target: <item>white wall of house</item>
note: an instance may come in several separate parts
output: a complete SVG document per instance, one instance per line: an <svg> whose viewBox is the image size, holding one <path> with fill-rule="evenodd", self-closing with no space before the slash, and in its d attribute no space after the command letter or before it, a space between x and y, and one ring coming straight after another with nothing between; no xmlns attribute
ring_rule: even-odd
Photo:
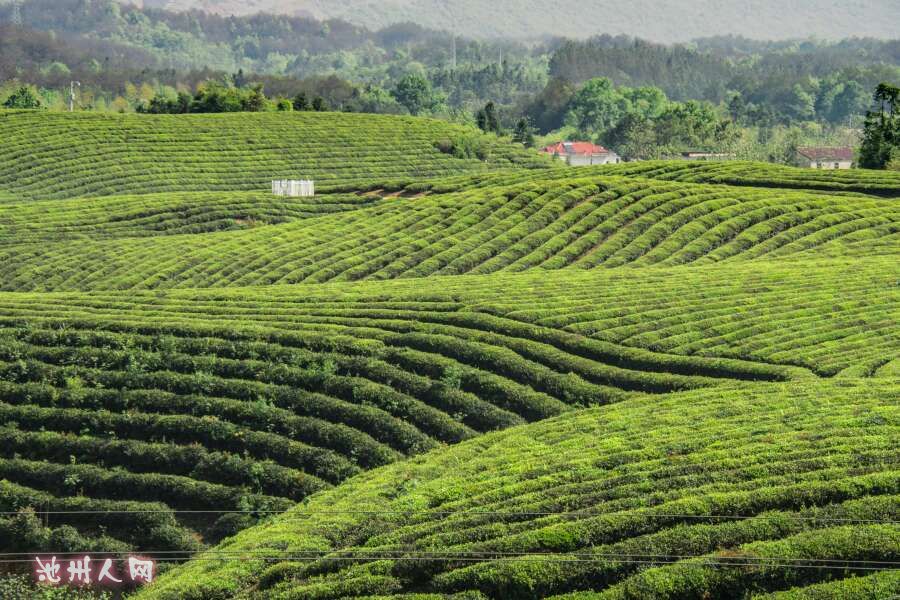
<svg viewBox="0 0 900 600"><path fill-rule="evenodd" d="M585 166L611 164L615 164L621 162L620 157L614 153L604 153L606 154L589 155L577 154L568 156L566 162L571 166Z"/></svg>
<svg viewBox="0 0 900 600"><path fill-rule="evenodd" d="M850 169L852 166L852 161L823 160L821 161L810 161L808 165L809 168L826 170L845 169Z"/></svg>

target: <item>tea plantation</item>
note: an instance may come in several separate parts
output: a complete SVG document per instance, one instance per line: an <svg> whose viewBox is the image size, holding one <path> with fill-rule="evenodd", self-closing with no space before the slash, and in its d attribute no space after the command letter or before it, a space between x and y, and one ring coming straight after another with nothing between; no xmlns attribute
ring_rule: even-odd
<svg viewBox="0 0 900 600"><path fill-rule="evenodd" d="M272 179L314 179L324 183L334 180L343 184L374 179L436 177L514 165L546 168L549 161L468 129L431 119L335 113L278 113L173 115L169 116L47 113L31 111L0 111L0 137L4 146L0 158L0 189L18 198L58 198L153 192L267 190ZM450 152L458 146L474 149L476 155L461 160Z"/></svg>
<svg viewBox="0 0 900 600"><path fill-rule="evenodd" d="M890 252L900 230L900 205L895 199L675 183L598 175L561 178L531 174L526 181L508 182L506 176L404 186L399 192L327 193L312 201L273 200L257 193L186 194L0 204L0 289L12 291L103 290L246 286L522 272L532 269L548 270L680 265L782 258L809 254L843 256Z"/></svg>
<svg viewBox="0 0 900 600"><path fill-rule="evenodd" d="M646 163L571 169L469 129L423 119L333 114L110 116L0 111L0 202L0 552L9 557L0 572L28 572L28 556L40 552L139 552L156 558L164 575L136 597L166 599L395 597L409 600L539 598L888 598L900 590L900 178L876 172L833 173L739 163ZM270 196L270 178L314 176L319 192L314 199ZM453 144L468 144L482 155L459 159Z"/></svg>
<svg viewBox="0 0 900 600"><path fill-rule="evenodd" d="M900 422L896 381L850 380L788 384L727 385L716 389L637 398L627 402L574 412L535 424L487 435L439 452L367 473L221 545L210 555L242 557L240 561L195 561L140 598L248 597L261 598L335 598L366 596L437 598L468 592L459 598L734 598L814 585L843 590L844 598L864 598L873 585L896 590L897 571L877 567L900 560L900 472L896 454L897 428ZM357 514L359 508L373 508L374 516ZM841 570L816 568L824 564L839 565ZM394 596L412 590L424 595Z"/></svg>

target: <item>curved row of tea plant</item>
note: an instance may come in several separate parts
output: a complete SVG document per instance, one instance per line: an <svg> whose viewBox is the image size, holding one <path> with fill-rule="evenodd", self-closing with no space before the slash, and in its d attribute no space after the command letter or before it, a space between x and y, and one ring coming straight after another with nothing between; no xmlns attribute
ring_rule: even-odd
<svg viewBox="0 0 900 600"><path fill-rule="evenodd" d="M232 231L295 221L367 207L383 201L375 195L331 194L305 199L276 197L266 193L226 193L186 192L178 193L57 200L0 203L0 244L17 244L55 240L128 238Z"/></svg>
<svg viewBox="0 0 900 600"><path fill-rule="evenodd" d="M105 221L79 200L69 210L42 221L42 214L18 204L0 212L0 223L34 220L19 236L12 226L0 235L0 288L12 291L92 290L217 287L425 277L433 275L471 275L539 270L608 268L624 266L669 266L823 254L842 256L891 253L900 245L900 207L893 200L650 181L596 176L505 184L469 180L456 191L441 194L433 188L425 196L360 200L360 208L242 231L125 239L69 240L67 231L104 238L130 231L117 218ZM254 201L241 194L229 194L223 203L243 206ZM345 195L323 196L323 205L347 205ZM210 203L213 223L222 217L221 202ZM170 229L181 231L178 216Z"/></svg>
<svg viewBox="0 0 900 600"><path fill-rule="evenodd" d="M249 529L214 549L218 553L182 566L137 597L147 599L394 597L407 592L442 594L468 593L467 598L541 598L570 593L567 597L604 598L728 598L736 594L776 592L842 580L871 572L821 565L866 566L885 570L881 575L894 591L899 581L890 572L900 561L900 465L895 446L900 417L898 381L844 381L840 383L752 384L633 399L495 433L362 475L336 489L318 495L269 524ZM242 556L242 561L216 560L216 556Z"/></svg>
<svg viewBox="0 0 900 600"><path fill-rule="evenodd" d="M269 190L271 179L314 179L320 182L346 182L376 179L423 179L509 166L550 167L548 159L469 128L431 119L339 113L259 113L184 115L119 115L50 113L31 111L0 111L0 189L4 194L24 198L59 198L159 192L244 190ZM484 157L461 159L437 149L459 138L472 138Z"/></svg>
<svg viewBox="0 0 900 600"><path fill-rule="evenodd" d="M601 168L605 172L611 172L616 174L666 180L699 183L715 183L739 186L754 186L770 188L794 188L841 192L854 192L894 198L900 197L900 172L863 169L837 170L801 168L766 163L735 161L649 161L637 163L624 163Z"/></svg>
<svg viewBox="0 0 900 600"><path fill-rule="evenodd" d="M623 402L639 393L664 394L680 390L715 388L736 379L759 381L816 380L814 372L882 376L879 369L900 358L900 343L893 333L898 314L889 288L896 282L896 263L875 258L856 263L741 263L739 267L714 266L671 272L656 269L560 273L552 279L533 274L433 278L424 290L418 280L173 292L11 293L0 294L0 479L14 485L8 510L57 506L76 494L89 506L111 502L164 503L168 510L235 511L198 518L178 517L177 524L152 537L158 550L181 549L194 532L211 541L248 524L237 511L285 507L369 469L482 433L562 414L578 406ZM80 537L102 544L134 544L134 538L118 530L98 531L95 521L59 516L50 527L72 526ZM704 353L658 351L640 335L643 330L681 336L711 349ZM25 545L12 534L3 540L8 552ZM735 332L752 329L756 335L732 337L725 332L729 323ZM801 323L812 336L791 335ZM598 330L589 336L577 330L586 325ZM44 498L38 506L28 500L37 494ZM741 311L740 319L720 318Z"/></svg>

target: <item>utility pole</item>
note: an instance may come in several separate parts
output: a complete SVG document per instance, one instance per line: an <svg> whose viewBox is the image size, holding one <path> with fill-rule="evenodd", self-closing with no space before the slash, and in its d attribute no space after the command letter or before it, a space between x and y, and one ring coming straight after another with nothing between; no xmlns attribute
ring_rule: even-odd
<svg viewBox="0 0 900 600"><path fill-rule="evenodd" d="M74 112L75 98L75 86L81 87L81 83L77 81L70 82L69 107L69 112Z"/></svg>
<svg viewBox="0 0 900 600"><path fill-rule="evenodd" d="M457 65L457 42L455 32L452 32L452 69L456 71Z"/></svg>
<svg viewBox="0 0 900 600"><path fill-rule="evenodd" d="M12 11L12 24L17 27L23 27L23 20L21 12L21 0L17 0L13 2Z"/></svg>

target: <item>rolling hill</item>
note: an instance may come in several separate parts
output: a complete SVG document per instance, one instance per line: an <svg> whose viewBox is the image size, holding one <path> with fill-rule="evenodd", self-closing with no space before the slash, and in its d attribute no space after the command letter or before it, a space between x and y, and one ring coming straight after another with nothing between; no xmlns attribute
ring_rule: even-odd
<svg viewBox="0 0 900 600"><path fill-rule="evenodd" d="M847 3L754 0L747 2L705 0L698 2L687 2L682 0L613 2L562 0L548 10L546 4L535 0L486 3L477 1L451 2L444 0L393 0L376 2L361 0L335 2L324 0L255 0L251 2L232 0L143 0L143 6L180 10L198 9L225 15L243 15L261 11L328 18L339 18L370 27L381 27L395 23L412 22L431 28L455 31L463 36L531 38L547 35L583 37L604 33L634 35L660 42L683 42L700 37L734 34L757 39L781 39L813 36L823 38L843 38L851 36L893 38L898 31L890 24L900 22L900 7L887 0L857 0Z"/></svg>
<svg viewBox="0 0 900 600"><path fill-rule="evenodd" d="M420 119L337 114L109 117L0 112L0 195L0 553L95 552L155 555L165 574L138 597L171 599L392 597L412 599L726 597L742 594L862 598L873 589L899 590L897 444L900 398L899 177L862 170L838 174L744 163L658 163L569 170L472 130ZM315 176L321 192L314 198L278 198L266 192L273 174ZM481 158L455 158L454 141L481 149Z"/></svg>
<svg viewBox="0 0 900 600"><path fill-rule="evenodd" d="M548 161L471 129L432 119L337 113L310 113L200 114L163 116L84 113L73 115L0 110L0 136L4 141L4 150L0 156L0 189L19 198L63 198L153 192L268 190L272 179L311 179L351 186L365 180L422 179L514 166L547 167ZM454 143L471 147L479 153L468 158L456 158L452 153Z"/></svg>
<svg viewBox="0 0 900 600"><path fill-rule="evenodd" d="M896 563L900 555L900 473L894 443L899 422L897 381L850 380L828 383L733 385L714 390L640 398L606 407L584 410L472 440L451 448L363 475L233 539L178 571L138 598L407 598L411 599L468 598L698 598L771 597L767 594L797 587L788 597L803 598L804 588L819 588L817 597L870 598L873 586L890 593L900 585L896 570L878 570L876 561Z"/></svg>

